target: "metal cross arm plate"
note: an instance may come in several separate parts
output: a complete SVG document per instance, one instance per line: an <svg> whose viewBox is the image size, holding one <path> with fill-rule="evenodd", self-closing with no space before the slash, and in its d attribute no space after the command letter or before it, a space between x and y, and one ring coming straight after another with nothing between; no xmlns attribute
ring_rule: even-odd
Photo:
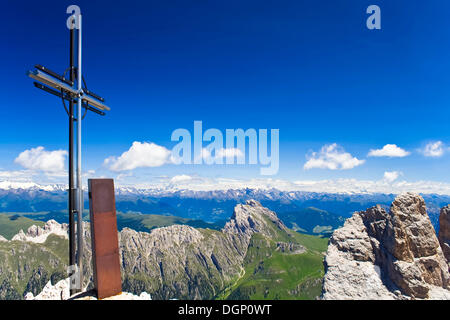
<svg viewBox="0 0 450 320"><path fill-rule="evenodd" d="M63 94L59 91L54 90L40 83L34 81L34 85L38 88L44 91L54 95L60 98L62 98L70 102L71 100L75 103L77 102L76 98L72 98L71 96L67 94ZM103 116L106 114L104 112L92 107L87 104L83 104L82 106L88 110Z"/></svg>
<svg viewBox="0 0 450 320"><path fill-rule="evenodd" d="M70 95L61 93L60 91L57 91L48 87L43 85L43 84L36 82L34 82L34 85L38 88L44 91L52 94L60 98L62 98L70 102L70 101L74 101L74 97L73 99Z"/></svg>
<svg viewBox="0 0 450 320"><path fill-rule="evenodd" d="M81 98L83 102L85 102L101 110L105 110L109 111L110 109L109 107L98 101L97 101L90 97L85 95L84 94Z"/></svg>
<svg viewBox="0 0 450 320"><path fill-rule="evenodd" d="M28 71L27 75L35 80L43 83L55 89L65 91L75 96L79 95L78 94L77 90L74 89L62 82L38 70L34 70L36 71Z"/></svg>
<svg viewBox="0 0 450 320"><path fill-rule="evenodd" d="M86 109L91 111L102 116L106 115L105 114L104 112L92 107L87 104L83 104L83 107L86 108Z"/></svg>
<svg viewBox="0 0 450 320"><path fill-rule="evenodd" d="M102 102L105 102L104 98L101 97L95 93L85 88L84 90L83 88L84 93Z"/></svg>
<svg viewBox="0 0 450 320"><path fill-rule="evenodd" d="M57 79L67 84L73 88L74 82L69 80L64 77L59 75L55 72L41 65L37 64L36 66L35 64L35 68Z"/></svg>

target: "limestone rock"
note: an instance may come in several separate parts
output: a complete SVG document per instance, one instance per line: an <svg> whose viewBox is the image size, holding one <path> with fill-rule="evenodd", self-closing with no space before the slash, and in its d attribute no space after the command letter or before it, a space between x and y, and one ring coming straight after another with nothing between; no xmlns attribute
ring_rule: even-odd
<svg viewBox="0 0 450 320"><path fill-rule="evenodd" d="M441 209L440 214L439 223L440 221L439 237L439 241L445 257L448 263L450 269L450 205L447 205L447 206Z"/></svg>
<svg viewBox="0 0 450 320"><path fill-rule="evenodd" d="M238 204L235 208L232 216L229 222L228 221L222 230L226 233L244 235L249 239L253 233L261 233L269 237L273 235L273 228L270 226L271 222L275 224L278 229L287 231L287 228L277 216L274 212L262 206L258 201L252 200L247 200L245 204Z"/></svg>
<svg viewBox="0 0 450 320"><path fill-rule="evenodd" d="M35 296L29 291L25 296L25 300L67 300L70 296L69 278L65 278L67 279L61 280L54 285L51 284L51 281L48 282L40 293Z"/></svg>
<svg viewBox="0 0 450 320"><path fill-rule="evenodd" d="M422 197L407 192L397 197L392 204L389 212L378 206L356 213L345 222L344 226L333 233L324 262L326 273L324 277L322 299L422 299L433 298L437 295L444 298L450 291L450 275L446 261L433 227L426 212L425 202Z"/></svg>
<svg viewBox="0 0 450 320"><path fill-rule="evenodd" d="M70 297L70 282L69 277L58 282L54 285L49 281L44 288L39 294L35 296L30 292L25 295L25 300L91 300L97 300L95 292L89 291L74 295ZM151 296L145 292L142 293L138 296L127 292L123 292L118 295L106 298L101 300L151 300Z"/></svg>
<svg viewBox="0 0 450 320"><path fill-rule="evenodd" d="M39 243L44 243L49 235L53 234L64 237L64 238L68 238L68 224L60 224L53 219L48 221L43 227L33 225L28 228L27 233L25 233L21 229L12 239L12 241L21 241Z"/></svg>
<svg viewBox="0 0 450 320"><path fill-rule="evenodd" d="M283 253L294 254L300 254L306 252L306 248L304 246L290 242L277 242L277 246L276 250L277 250Z"/></svg>

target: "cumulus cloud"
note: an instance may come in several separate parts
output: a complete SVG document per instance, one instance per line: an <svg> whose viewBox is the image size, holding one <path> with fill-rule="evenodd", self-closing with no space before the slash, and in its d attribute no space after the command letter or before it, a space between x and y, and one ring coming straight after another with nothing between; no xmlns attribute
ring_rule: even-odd
<svg viewBox="0 0 450 320"><path fill-rule="evenodd" d="M361 160L354 157L349 153L335 143L323 146L319 152L314 152L309 156L307 156L308 161L304 165L304 169L307 170L315 168L335 170L341 169L342 170L351 169L355 167L363 164L366 160Z"/></svg>
<svg viewBox="0 0 450 320"><path fill-rule="evenodd" d="M207 163L219 162L216 160L220 160L237 157L238 158L244 157L244 154L240 149L236 148L222 148L215 150L215 152L214 157L208 149L204 148L202 150L202 157L205 161Z"/></svg>
<svg viewBox="0 0 450 320"><path fill-rule="evenodd" d="M95 170L89 169L91 170L83 171L82 174L83 178L89 178L94 177L96 173Z"/></svg>
<svg viewBox="0 0 450 320"><path fill-rule="evenodd" d="M187 182L192 180L192 177L188 175L183 174L181 175L177 175L173 177L170 179L170 183L175 184L185 182Z"/></svg>
<svg viewBox="0 0 450 320"><path fill-rule="evenodd" d="M428 143L422 151L423 154L427 157L439 157L443 155L444 153L444 145L442 141L434 141L436 142L432 142Z"/></svg>
<svg viewBox="0 0 450 320"><path fill-rule="evenodd" d="M64 150L46 151L43 146L38 146L38 147L23 151L19 155L14 161L16 163L22 166L27 169L34 170L38 170L53 174L64 171L64 167L65 159L68 153Z"/></svg>
<svg viewBox="0 0 450 320"><path fill-rule="evenodd" d="M387 144L381 149L371 149L369 153L368 154L369 157L405 157L407 156L411 153L399 147L395 144Z"/></svg>
<svg viewBox="0 0 450 320"><path fill-rule="evenodd" d="M142 167L158 167L171 162L170 157L172 152L162 146L157 145L153 143L134 141L129 150L123 153L118 158L112 157L106 158L103 164L113 171L124 171L131 170Z"/></svg>
<svg viewBox="0 0 450 320"><path fill-rule="evenodd" d="M391 183L398 179L399 176L403 174L402 173L397 171L390 171L392 172L387 171L385 172L384 173L383 180L388 183Z"/></svg>
<svg viewBox="0 0 450 320"><path fill-rule="evenodd" d="M0 180L11 180L17 182L27 182L31 181L31 177L36 173L30 170L16 170L14 171L0 171Z"/></svg>
<svg viewBox="0 0 450 320"><path fill-rule="evenodd" d="M133 176L133 173L131 172L124 172L126 173L121 173L117 175L115 179L119 181L122 181L127 179L128 178Z"/></svg>

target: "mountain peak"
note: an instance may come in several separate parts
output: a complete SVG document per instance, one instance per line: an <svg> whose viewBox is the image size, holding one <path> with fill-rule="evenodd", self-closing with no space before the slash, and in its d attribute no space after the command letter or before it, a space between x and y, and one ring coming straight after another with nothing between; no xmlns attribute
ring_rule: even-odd
<svg viewBox="0 0 450 320"><path fill-rule="evenodd" d="M277 216L276 213L264 207L256 200L250 199L244 204L239 204L235 206L233 214L230 220L226 224L223 229L225 233L242 234L249 237L254 233L260 233L270 237L275 235L276 231L289 231L283 223Z"/></svg>
<svg viewBox="0 0 450 320"><path fill-rule="evenodd" d="M417 194L408 193L397 196L391 206L389 213L378 205L361 212L357 212L345 222L344 226L336 230L330 239L329 245L324 263L326 271L323 284L323 299L413 299L442 298L450 299L450 276L448 266L435 232L428 216L423 198Z"/></svg>
<svg viewBox="0 0 450 320"><path fill-rule="evenodd" d="M12 241L19 241L39 243L44 243L50 234L55 234L64 238L68 238L68 224L65 223L61 224L52 219L47 221L43 227L33 225L29 227L26 233L21 229L17 234L13 236Z"/></svg>
<svg viewBox="0 0 450 320"><path fill-rule="evenodd" d="M253 199L249 199L251 200L246 200L245 204L253 207L262 207L261 203Z"/></svg>

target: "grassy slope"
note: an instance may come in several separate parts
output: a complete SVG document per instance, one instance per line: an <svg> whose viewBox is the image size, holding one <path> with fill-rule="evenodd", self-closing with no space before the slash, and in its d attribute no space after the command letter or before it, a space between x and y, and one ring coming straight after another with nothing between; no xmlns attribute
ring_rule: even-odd
<svg viewBox="0 0 450 320"><path fill-rule="evenodd" d="M28 218L16 215L4 214L0 214L0 234L4 237L9 240L22 229L25 233L29 227L33 225L43 226L45 222L33 220Z"/></svg>
<svg viewBox="0 0 450 320"><path fill-rule="evenodd" d="M223 291L217 298L224 299L313 299L321 293L321 281L324 274L323 263L323 254L326 250L328 239L299 233L289 230L289 232L277 231L277 236L270 239L260 234L254 234L251 239L248 251L245 260L245 274L233 284ZM307 250L302 254L283 253L275 249L278 241L295 243L303 245Z"/></svg>
<svg viewBox="0 0 450 320"><path fill-rule="evenodd" d="M332 233L333 230L343 225L344 221L344 218L336 214L332 213L313 207L309 207L291 212L284 212L278 213L279 218L290 228L296 231L317 235L328 236Z"/></svg>
<svg viewBox="0 0 450 320"><path fill-rule="evenodd" d="M39 292L47 281L56 276L55 280L59 280L65 277L66 273L66 267L68 264L68 240L55 235L49 235L45 243L41 244L37 244L28 242L15 241L7 242L0 242L0 265L4 271L0 275L0 284L5 280L10 282L19 295L23 296L34 272L40 268L45 272L39 277L44 281L40 285Z"/></svg>

